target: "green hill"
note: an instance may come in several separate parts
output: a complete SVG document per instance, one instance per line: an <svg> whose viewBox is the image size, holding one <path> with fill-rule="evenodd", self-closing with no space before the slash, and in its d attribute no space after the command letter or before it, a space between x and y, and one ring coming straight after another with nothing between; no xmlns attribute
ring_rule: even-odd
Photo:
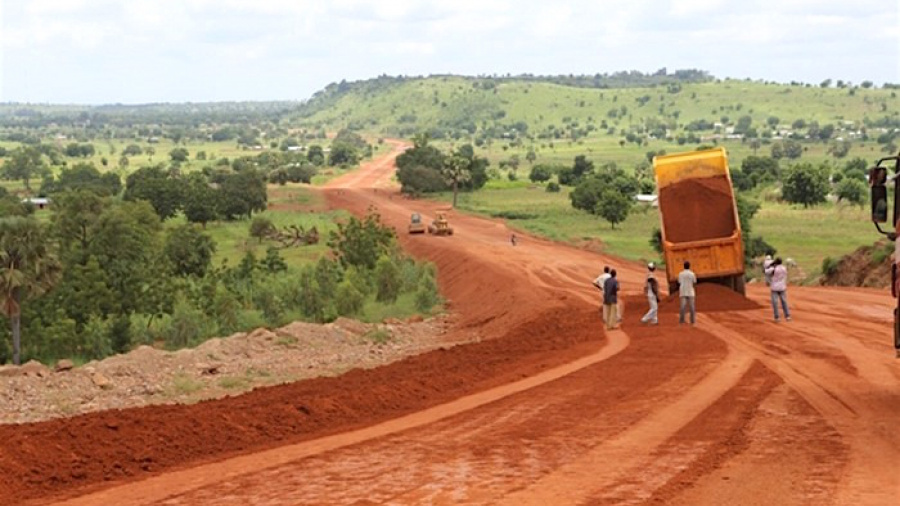
<svg viewBox="0 0 900 506"><path fill-rule="evenodd" d="M573 154L585 153L593 158L627 162L641 159L647 151L692 149L699 144L725 143L740 158L749 154L758 140L757 152L769 154L769 144L778 141L782 135L791 135L804 144L805 156L824 159L835 142L851 141L849 156L877 157L881 147L873 141L900 124L900 100L895 87L881 88L853 86L831 87L803 84L781 84L742 80L714 80L703 75L681 80L669 75L655 82L612 88L564 84L565 78L482 78L447 76L420 78L386 78L331 85L303 105L294 120L307 127L332 131L345 127L383 136L406 137L428 131L433 139L475 143L495 160L534 149L539 159L571 161Z"/></svg>

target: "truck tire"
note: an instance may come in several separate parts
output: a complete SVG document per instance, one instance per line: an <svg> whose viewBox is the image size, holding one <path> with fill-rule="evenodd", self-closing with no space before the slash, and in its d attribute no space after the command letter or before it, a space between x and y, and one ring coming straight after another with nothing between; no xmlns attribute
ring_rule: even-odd
<svg viewBox="0 0 900 506"><path fill-rule="evenodd" d="M668 288L668 295L671 296L677 294L679 291L679 286L677 282L675 283L669 283Z"/></svg>
<svg viewBox="0 0 900 506"><path fill-rule="evenodd" d="M734 276L733 281L733 290L738 293L745 297L746 293L745 284L745 279L743 274Z"/></svg>

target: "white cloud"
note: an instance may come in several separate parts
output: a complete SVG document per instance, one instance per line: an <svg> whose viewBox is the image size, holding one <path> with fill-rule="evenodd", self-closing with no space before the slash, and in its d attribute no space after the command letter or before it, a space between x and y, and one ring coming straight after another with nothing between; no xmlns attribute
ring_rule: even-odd
<svg viewBox="0 0 900 506"><path fill-rule="evenodd" d="M748 0L739 3L720 0L562 0L555 2L519 0L156 0L32 0L4 3L0 44L5 100L83 101L305 98L328 82L390 73L425 74L436 72L481 73L586 73L694 67L711 71L714 75L817 82L823 78L900 82L900 20L896 6L882 0ZM66 86L50 86L63 74Z"/></svg>

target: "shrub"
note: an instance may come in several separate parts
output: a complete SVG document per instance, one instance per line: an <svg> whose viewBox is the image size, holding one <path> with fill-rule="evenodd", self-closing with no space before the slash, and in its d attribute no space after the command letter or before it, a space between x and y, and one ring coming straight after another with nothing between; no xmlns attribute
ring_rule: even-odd
<svg viewBox="0 0 900 506"><path fill-rule="evenodd" d="M436 282L432 273L428 272L421 277L415 297L415 304L418 311L425 312L430 312L434 306L440 302L440 298Z"/></svg>
<svg viewBox="0 0 900 506"><path fill-rule="evenodd" d="M532 168L530 173L529 178L532 182L543 182L547 181L551 178L552 174L550 169L546 166L542 165L537 165Z"/></svg>
<svg viewBox="0 0 900 506"><path fill-rule="evenodd" d="M346 279L338 285L336 293L336 310L339 315L346 316L357 314L362 309L365 299L364 295L356 286Z"/></svg>
<svg viewBox="0 0 900 506"><path fill-rule="evenodd" d="M180 292L176 297L173 308L173 312L166 326L163 330L163 336L167 346L171 349L179 349L187 346L215 333L214 329L210 329L207 317L198 309L194 308Z"/></svg>
<svg viewBox="0 0 900 506"><path fill-rule="evenodd" d="M830 276L833 275L837 272L839 265L839 261L830 257L824 257L822 264L822 272L825 274Z"/></svg>
<svg viewBox="0 0 900 506"><path fill-rule="evenodd" d="M375 269L376 295L376 300L380 302L395 302L399 295L402 287L402 281L399 270L390 257L383 256L378 259Z"/></svg>
<svg viewBox="0 0 900 506"><path fill-rule="evenodd" d="M251 237L256 237L261 244L263 239L276 230L275 226L269 218L258 216L252 219L249 231Z"/></svg>
<svg viewBox="0 0 900 506"><path fill-rule="evenodd" d="M560 192L561 188L559 184L556 182L552 182L552 181L547 184L546 189L547 192Z"/></svg>

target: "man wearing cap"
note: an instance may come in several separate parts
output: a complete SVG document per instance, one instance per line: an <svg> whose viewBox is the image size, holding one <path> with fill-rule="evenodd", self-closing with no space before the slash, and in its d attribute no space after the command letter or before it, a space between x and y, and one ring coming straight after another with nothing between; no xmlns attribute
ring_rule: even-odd
<svg viewBox="0 0 900 506"><path fill-rule="evenodd" d="M659 284L655 278L655 264L651 261L648 265L648 273L645 288L645 292L648 298L650 308L648 312L641 318L641 322L646 324L655 325L659 324L658 323Z"/></svg>
<svg viewBox="0 0 900 506"><path fill-rule="evenodd" d="M766 254L763 265L764 278L766 286L770 286L772 281L772 276L769 272L771 267L773 263L772 255Z"/></svg>

